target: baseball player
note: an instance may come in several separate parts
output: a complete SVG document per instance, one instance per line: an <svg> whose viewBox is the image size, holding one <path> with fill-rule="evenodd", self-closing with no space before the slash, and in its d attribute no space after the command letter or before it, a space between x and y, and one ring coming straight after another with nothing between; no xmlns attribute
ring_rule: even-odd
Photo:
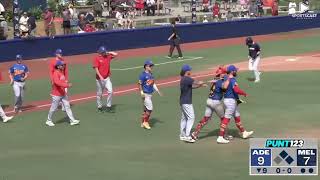
<svg viewBox="0 0 320 180"><path fill-rule="evenodd" d="M96 75L97 95L97 104L98 112L104 112L102 100L102 96L105 89L107 89L107 93L108 93L107 97L106 108L105 110L108 112L113 112L112 107L112 94L113 92L111 80L110 76L111 74L110 64L112 59L116 57L119 54L115 52L107 52L106 48L104 46L100 46L102 47L99 47L98 52L99 55L94 58L93 65L94 70L95 68Z"/></svg>
<svg viewBox="0 0 320 180"><path fill-rule="evenodd" d="M217 139L217 143L226 144L230 141L224 138L225 134L225 131L227 128L231 118L234 117L236 125L240 132L241 137L245 139L249 137L253 134L253 131L246 131L243 126L241 122L240 114L237 103L238 95L242 95L246 97L248 96L244 91L240 89L237 83L236 78L238 69L233 65L229 65L227 68L227 74L228 76L226 80L223 84L223 89L225 89L224 100L225 112L223 120L221 122L219 135Z"/></svg>
<svg viewBox="0 0 320 180"><path fill-rule="evenodd" d="M56 68L53 74L52 79L52 89L51 93L52 99L52 103L48 114L48 118L46 122L46 126L52 127L56 125L52 122L52 117L54 113L58 107L60 102L62 102L65 108L65 110L70 120L70 125L76 125L80 123L80 121L75 119L71 110L66 91L66 88L71 88L72 84L68 82L64 74L65 69L65 65L63 61L57 61L55 67Z"/></svg>
<svg viewBox="0 0 320 180"><path fill-rule="evenodd" d="M260 57L261 49L258 43L254 42L252 38L251 37L247 37L246 40L246 44L248 47L249 52L248 56L249 62L249 70L254 72L255 80L254 82L256 83L260 82L260 76L261 72L259 72L258 67L260 61Z"/></svg>
<svg viewBox="0 0 320 180"><path fill-rule="evenodd" d="M181 78L180 83L180 105L182 113L181 115L180 132L180 140L183 141L192 143L196 141L191 137L191 130L194 123L195 116L194 111L194 109L192 103L192 89L203 87L207 87L207 86L204 82L200 81L196 81L192 78L191 77L191 70L192 70L191 66L190 66L186 64L182 66L180 74Z"/></svg>
<svg viewBox="0 0 320 180"><path fill-rule="evenodd" d="M63 72L66 79L68 82L69 78L68 63L66 61L64 57L63 59L63 53L62 49L57 49L55 52L55 58L50 61L49 68L49 76L50 74L51 84L53 81L53 75L55 71L55 66L58 60L59 61L63 61L65 65L64 71ZM64 108L63 103L60 103L61 107L62 107L62 111L65 111L65 106ZM67 94L67 89L65 90L66 92Z"/></svg>
<svg viewBox="0 0 320 180"><path fill-rule="evenodd" d="M226 75L226 71L225 67L221 66L217 69L214 79L212 82L210 89L210 93L206 103L205 115L197 125L195 130L194 131L191 135L194 140L197 140L199 134L201 130L208 122L211 118L214 111L218 117L222 120L224 116L224 105L222 101L223 95L223 90L222 86L224 81L224 76Z"/></svg>
<svg viewBox="0 0 320 180"><path fill-rule="evenodd" d="M153 92L156 91L161 97L162 95L157 86L155 82L154 75L153 77L152 70L154 65L152 61L150 60L146 60L144 64L144 71L140 74L139 79L139 88L142 99L143 100L144 108L142 116L141 127L145 128L146 129L151 129L149 122L150 118L150 116L153 110L152 97Z"/></svg>
<svg viewBox="0 0 320 180"><path fill-rule="evenodd" d="M9 70L10 84L11 86L12 84L15 97L14 109L15 113L17 113L22 112L22 107L24 95L25 87L25 81L28 77L29 71L28 67L26 65L22 64L22 57L19 53L17 56L16 54L16 64L14 64Z"/></svg>

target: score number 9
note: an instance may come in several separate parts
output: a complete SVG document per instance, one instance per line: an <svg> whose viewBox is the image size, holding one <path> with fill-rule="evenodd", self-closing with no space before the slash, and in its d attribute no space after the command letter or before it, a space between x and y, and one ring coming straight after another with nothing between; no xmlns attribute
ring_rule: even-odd
<svg viewBox="0 0 320 180"><path fill-rule="evenodd" d="M258 165L262 166L263 164L264 166L265 159L264 161L264 157L260 156L259 158L258 156L257 162L258 160Z"/></svg>

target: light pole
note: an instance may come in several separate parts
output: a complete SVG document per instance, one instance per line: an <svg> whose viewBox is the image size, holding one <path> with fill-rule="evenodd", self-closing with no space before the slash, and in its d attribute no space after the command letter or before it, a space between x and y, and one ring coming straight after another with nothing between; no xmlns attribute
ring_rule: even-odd
<svg viewBox="0 0 320 180"><path fill-rule="evenodd" d="M13 30L14 35L13 33L15 39L19 38L20 34L19 27L19 13L20 11L19 4L18 0L13 0L13 24L14 32Z"/></svg>
<svg viewBox="0 0 320 180"><path fill-rule="evenodd" d="M196 14L196 0L191 0L191 8L192 6L191 10L192 14L191 19L192 17L192 23L196 23L197 19Z"/></svg>

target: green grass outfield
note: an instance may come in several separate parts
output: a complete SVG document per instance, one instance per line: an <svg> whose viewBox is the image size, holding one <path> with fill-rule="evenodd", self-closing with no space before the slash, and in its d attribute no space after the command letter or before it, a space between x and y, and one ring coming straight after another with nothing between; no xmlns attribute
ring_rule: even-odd
<svg viewBox="0 0 320 180"><path fill-rule="evenodd" d="M1 145L0 162L0 179L11 180L52 180L61 179L84 180L99 180L103 179L118 180L128 179L133 180L149 179L156 180L188 180L237 179L241 180L254 179L296 179L315 180L320 177L250 177L248 165L248 141L237 138L227 145L219 145L215 143L218 125L217 121L210 122L203 130L202 137L196 144L186 144L178 140L180 112L178 103L179 91L177 87L162 88L164 97L154 96L154 104L155 110L152 116L153 129L149 131L141 129L139 123L141 112L141 100L137 94L131 94L115 97L116 114L96 114L95 101L73 106L74 115L81 120L81 126L71 127L66 123L63 112L57 112L55 118L58 122L56 127L50 128L44 126L48 110L23 114L7 124L0 123L0 141ZM249 72L240 72L239 85L251 95L247 98L248 103L241 105L242 118L245 126L250 130L255 130L255 137L294 136L296 132L305 132L303 136L312 137L320 125L319 117L320 101L319 71L308 71L304 72L264 72L261 84L254 84L245 79L250 76ZM246 48L242 46L232 46L223 48L207 49L201 51L187 52L185 56L205 57L201 60L187 62L197 71L206 69L215 64L235 62L246 59ZM312 37L262 43L264 57L280 55L291 55L319 50L320 34ZM95 91L95 84L90 65L73 65L70 78L75 82L71 94ZM46 80L36 80L29 83L28 101L48 99L48 89ZM115 86L136 83L137 77L141 70L137 69L123 72L113 71L113 82ZM208 92L206 88L194 90L194 104L197 122L202 117ZM155 74L158 79L177 75L180 67L183 63L155 67ZM114 62L112 68L122 68L138 66L144 61L145 57L130 60ZM5 85L0 86L2 104L10 104L13 98L7 95L11 88ZM152 57L156 64L168 60L160 57ZM230 133L237 134L232 122Z"/></svg>

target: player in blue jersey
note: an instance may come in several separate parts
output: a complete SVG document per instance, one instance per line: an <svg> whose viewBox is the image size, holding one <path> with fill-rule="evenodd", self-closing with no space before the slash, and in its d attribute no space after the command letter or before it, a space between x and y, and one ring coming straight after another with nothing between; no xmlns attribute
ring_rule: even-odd
<svg viewBox="0 0 320 180"><path fill-rule="evenodd" d="M151 129L149 122L151 114L153 110L152 97L153 92L156 90L161 97L162 95L157 86L155 82L154 75L153 77L152 70L154 65L152 61L150 60L146 60L144 64L144 71L140 74L139 79L139 88L141 96L143 101L144 107L142 116L141 127L145 128L146 129Z"/></svg>
<svg viewBox="0 0 320 180"><path fill-rule="evenodd" d="M253 82L257 83L260 82L260 76L261 72L259 72L258 67L260 61L261 53L261 49L259 44L253 41L254 40L250 37L247 37L246 40L246 44L248 48L249 54L248 52L249 65L248 67L250 71L253 71L255 77L255 81Z"/></svg>
<svg viewBox="0 0 320 180"><path fill-rule="evenodd" d="M22 56L18 54L17 56L16 54L16 64L13 65L9 70L10 83L13 87L13 89L15 97L14 109L15 113L23 112L22 111L22 107L24 95L25 87L25 82L28 77L29 71L28 67L24 64L22 62Z"/></svg>
<svg viewBox="0 0 320 180"><path fill-rule="evenodd" d="M214 79L211 84L209 96L206 102L206 104L205 115L197 125L195 130L194 131L191 135L194 140L197 140L199 134L201 130L208 122L211 118L213 114L214 111L218 117L218 118L222 120L224 116L224 106L222 101L223 97L223 90L222 86L223 86L224 79L223 79L226 74L226 70L225 67L221 66L216 70Z"/></svg>
<svg viewBox="0 0 320 180"><path fill-rule="evenodd" d="M249 96L244 91L240 89L237 83L236 78L238 69L233 65L231 65L227 67L227 74L228 76L226 80L223 84L223 89L225 89L224 100L225 110L225 114L223 119L221 122L219 135L217 139L217 143L225 144L229 143L229 140L225 139L224 136L225 136L225 132L227 128L231 118L233 117L235 120L236 125L240 132L241 137L245 139L249 137L253 134L253 131L249 131L249 132L245 130L241 122L240 114L237 101L239 99L238 95L242 95L246 97Z"/></svg>

